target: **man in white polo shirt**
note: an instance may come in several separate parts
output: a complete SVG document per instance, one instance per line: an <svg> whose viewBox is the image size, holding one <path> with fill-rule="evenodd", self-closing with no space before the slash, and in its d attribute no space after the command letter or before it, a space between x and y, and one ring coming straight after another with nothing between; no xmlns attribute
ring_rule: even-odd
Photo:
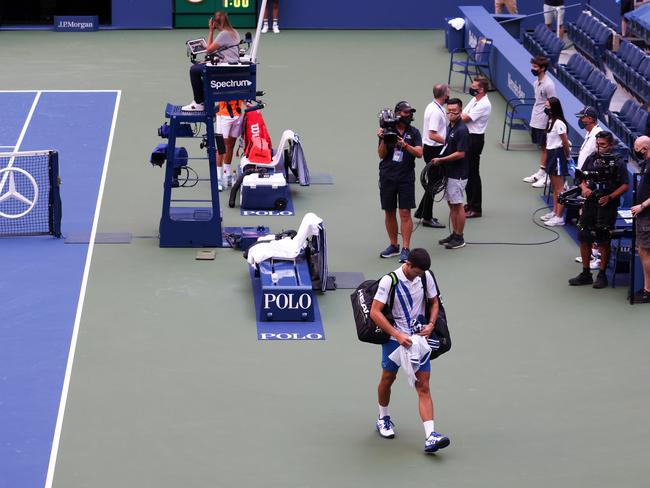
<svg viewBox="0 0 650 488"><path fill-rule="evenodd" d="M578 125L586 131L585 137L580 149L579 156L578 154L577 168L581 169L587 157L597 150L596 143L596 135L603 130L598 124L598 115L596 110L590 106L586 106L582 111L576 114L579 120Z"/></svg>
<svg viewBox="0 0 650 488"><path fill-rule="evenodd" d="M425 164L429 163L434 157L439 157L445 144L447 125L447 120L444 106L449 97L449 86L445 84L436 84L433 88L433 95L434 99L425 109L422 135L423 147L423 157ZM440 223L437 219L433 217L433 196L425 192L415 213L415 218L419 218L423 220L422 225L426 227L437 228L445 228L445 225Z"/></svg>
<svg viewBox="0 0 650 488"><path fill-rule="evenodd" d="M480 158L484 145L484 137L491 111L491 104L486 93L490 82L483 76L477 76L470 86L469 92L473 97L463 110L461 117L469 132L469 145L466 157L469 169L468 179L466 188L467 202L465 206L466 218L477 218L482 216L482 186L480 174Z"/></svg>

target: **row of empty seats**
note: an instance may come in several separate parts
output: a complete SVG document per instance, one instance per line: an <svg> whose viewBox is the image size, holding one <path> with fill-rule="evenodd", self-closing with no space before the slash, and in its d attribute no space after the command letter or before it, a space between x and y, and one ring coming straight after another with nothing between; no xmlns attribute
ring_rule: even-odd
<svg viewBox="0 0 650 488"><path fill-rule="evenodd" d="M633 44L624 40L621 45L618 51L606 51L605 60L606 64L611 70L616 80L639 100L644 101L650 100L650 56L647 56L644 51Z"/></svg>
<svg viewBox="0 0 650 488"><path fill-rule="evenodd" d="M613 31L603 23L588 13L583 12L578 17L575 23L567 23L566 30L569 37L574 43L576 49L582 53L592 61L596 66L602 69L604 66L603 61L605 51L611 47L611 42Z"/></svg>
<svg viewBox="0 0 650 488"><path fill-rule="evenodd" d="M612 132L622 140L629 148L633 148L634 140L645 133L647 124L648 112L632 100L627 100L622 107L620 111L610 111L608 114L608 125Z"/></svg>
<svg viewBox="0 0 650 488"><path fill-rule="evenodd" d="M645 4L632 11L625 14L625 17L627 21L627 28L629 33L639 38L644 40L646 44L650 45L650 4Z"/></svg>
<svg viewBox="0 0 650 488"><path fill-rule="evenodd" d="M523 44L525 48L535 56L539 55L549 57L551 66L553 69L557 66L560 54L564 46L562 40L543 24L539 24L534 30L525 32L523 38Z"/></svg>
<svg viewBox="0 0 650 488"><path fill-rule="evenodd" d="M616 85L606 78L604 74L587 61L584 57L579 54L573 54L566 65L559 64L557 68L557 78L580 100L586 105L590 105L596 108L600 116L604 116L607 112L612 98L616 90Z"/></svg>

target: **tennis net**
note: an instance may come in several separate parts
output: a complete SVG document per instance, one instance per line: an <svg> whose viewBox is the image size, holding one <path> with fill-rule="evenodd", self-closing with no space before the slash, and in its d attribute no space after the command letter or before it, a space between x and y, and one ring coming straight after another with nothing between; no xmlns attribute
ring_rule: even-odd
<svg viewBox="0 0 650 488"><path fill-rule="evenodd" d="M58 153L52 150L5 153L0 153L0 236L52 235L56 237L61 237L61 203L59 190Z"/></svg>

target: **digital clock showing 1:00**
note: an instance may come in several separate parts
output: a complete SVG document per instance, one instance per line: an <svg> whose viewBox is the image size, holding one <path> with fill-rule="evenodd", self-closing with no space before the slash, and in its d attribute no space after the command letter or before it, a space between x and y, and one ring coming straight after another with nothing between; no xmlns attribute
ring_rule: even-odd
<svg viewBox="0 0 650 488"><path fill-rule="evenodd" d="M254 12L255 8L255 0L223 0L223 5L224 9L228 12Z"/></svg>

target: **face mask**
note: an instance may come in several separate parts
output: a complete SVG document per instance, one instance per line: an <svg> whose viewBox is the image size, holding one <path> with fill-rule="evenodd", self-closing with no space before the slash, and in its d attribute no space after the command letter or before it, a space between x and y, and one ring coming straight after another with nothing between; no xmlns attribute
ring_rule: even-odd
<svg viewBox="0 0 650 488"><path fill-rule="evenodd" d="M585 129L585 124L582 120L578 120L578 125L581 129Z"/></svg>
<svg viewBox="0 0 650 488"><path fill-rule="evenodd" d="M402 116L399 118L400 122L407 126L408 126L412 123L413 119L413 115L412 114L408 116Z"/></svg>
<svg viewBox="0 0 650 488"><path fill-rule="evenodd" d="M639 160L644 160L645 158L645 151L635 151L635 155L638 161Z"/></svg>
<svg viewBox="0 0 650 488"><path fill-rule="evenodd" d="M474 96L478 95L479 91L479 90L474 88L470 88L469 90L469 94L472 96Z"/></svg>
<svg viewBox="0 0 650 488"><path fill-rule="evenodd" d="M531 69L531 73L536 77L539 76L539 70Z"/></svg>
<svg viewBox="0 0 650 488"><path fill-rule="evenodd" d="M551 112L550 108L544 108L544 113L548 116L550 117L551 116Z"/></svg>

